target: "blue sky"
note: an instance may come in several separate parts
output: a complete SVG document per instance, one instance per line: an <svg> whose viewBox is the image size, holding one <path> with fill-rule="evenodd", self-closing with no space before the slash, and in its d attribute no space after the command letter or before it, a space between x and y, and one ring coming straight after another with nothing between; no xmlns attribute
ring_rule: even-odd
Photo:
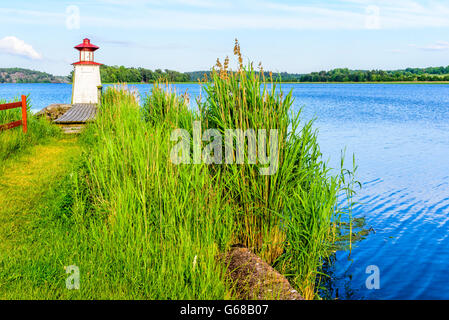
<svg viewBox="0 0 449 320"><path fill-rule="evenodd" d="M397 69L406 67L449 66L449 1L413 0L397 0L285 1L268 0L262 1L247 0L233 1L195 0L139 0L39 1L0 1L0 67L21 67L44 71L59 75L66 75L72 70L71 63L76 61L77 55L73 47L87 37L100 48L96 55L96 60L105 64L167 69L182 71L207 70L214 64L217 58L232 54L234 39L238 37L245 58L256 63L262 62L265 70L294 72L301 73L344 67L355 69Z"/></svg>

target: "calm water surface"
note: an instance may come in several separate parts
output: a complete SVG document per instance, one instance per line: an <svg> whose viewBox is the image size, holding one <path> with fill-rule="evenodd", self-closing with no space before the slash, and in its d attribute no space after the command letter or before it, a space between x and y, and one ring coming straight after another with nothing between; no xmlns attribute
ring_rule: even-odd
<svg viewBox="0 0 449 320"><path fill-rule="evenodd" d="M332 295L341 299L449 299L449 85L329 84L284 84L283 90L293 90L296 111L302 106L305 119L316 118L315 126L319 129L320 149L333 167L338 166L340 152L345 146L348 160L354 152L359 167L357 178L364 184L355 201L361 202L354 208L354 216L365 217L368 225L373 227L376 232L357 244L349 258L347 252L339 252L335 263L331 268L332 282ZM22 94L30 94L34 112L52 103L71 103L71 85L61 84L0 84L0 99L11 99ZM380 290L368 290L364 284L368 275L365 271L368 265L377 265L380 270ZM188 91L192 96L198 95L201 89L195 84L176 85L180 92ZM151 85L135 85L143 96L149 89Z"/></svg>

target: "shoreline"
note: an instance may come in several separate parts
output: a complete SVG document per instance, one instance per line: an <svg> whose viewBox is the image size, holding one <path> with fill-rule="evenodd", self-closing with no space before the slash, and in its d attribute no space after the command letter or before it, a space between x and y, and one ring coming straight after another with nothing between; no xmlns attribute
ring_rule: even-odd
<svg viewBox="0 0 449 320"><path fill-rule="evenodd" d="M449 81L398 81L384 82L386 81L380 82L381 81L377 82L280 82L282 85L282 83L295 84L295 83L300 84L449 84Z"/></svg>
<svg viewBox="0 0 449 320"><path fill-rule="evenodd" d="M278 82L274 81L274 83L281 84L438 84L442 85L443 84L448 85L449 81L398 81L384 82L386 81L378 82L287 82L289 81L283 82ZM72 85L72 83L56 83L34 82L30 82L28 83L1 83L0 85L15 84L51 84L58 85L63 84ZM172 82L169 84L198 84L198 82ZM127 85L135 85L154 84L152 83L145 83L137 82L135 83L124 83ZM118 83L103 83L103 85L114 85ZM272 83L268 81L264 83Z"/></svg>

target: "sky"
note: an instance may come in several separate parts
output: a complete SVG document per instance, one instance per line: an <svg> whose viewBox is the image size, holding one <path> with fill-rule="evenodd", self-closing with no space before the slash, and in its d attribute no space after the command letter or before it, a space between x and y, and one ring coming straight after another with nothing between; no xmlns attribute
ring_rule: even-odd
<svg viewBox="0 0 449 320"><path fill-rule="evenodd" d="M399 69L408 67L449 66L449 0L343 0L337 1L311 0L258 0L221 1L207 0L116 0L40 1L22 0L18 1L0 0L0 67L19 67L48 72L57 75L67 75L72 69L71 64L79 59L74 47L86 37L101 48L96 52L95 61L106 64L155 69L169 69L183 72L211 69L218 57L222 60L228 55L232 57L235 38L239 40L244 59L256 63L262 62L264 69L276 72L306 73L337 68L364 69Z"/></svg>

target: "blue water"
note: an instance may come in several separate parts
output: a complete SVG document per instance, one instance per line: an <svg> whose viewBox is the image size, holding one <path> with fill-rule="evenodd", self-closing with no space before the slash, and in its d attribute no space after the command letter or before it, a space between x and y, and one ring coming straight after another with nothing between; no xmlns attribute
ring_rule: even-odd
<svg viewBox="0 0 449 320"><path fill-rule="evenodd" d="M367 227L372 226L375 231L353 249L350 258L347 252L338 252L336 261L331 267L332 296L341 299L449 299L449 85L341 84L284 84L283 90L293 89L296 110L303 106L303 115L307 120L316 117L315 127L319 129L319 138L321 150L332 166L338 167L340 152L345 146L349 161L354 153L358 167L357 178L364 184L355 200L360 202L354 209L354 216L366 218ZM59 84L0 84L0 99L10 99L21 94L29 94L35 111L53 103L71 103L71 85ZM370 290L366 288L365 281L369 275L365 272L368 265L376 265L380 271L380 290ZM195 84L175 85L179 92L188 91L192 97L199 95L200 87ZM149 91L150 85L135 85L142 95Z"/></svg>

